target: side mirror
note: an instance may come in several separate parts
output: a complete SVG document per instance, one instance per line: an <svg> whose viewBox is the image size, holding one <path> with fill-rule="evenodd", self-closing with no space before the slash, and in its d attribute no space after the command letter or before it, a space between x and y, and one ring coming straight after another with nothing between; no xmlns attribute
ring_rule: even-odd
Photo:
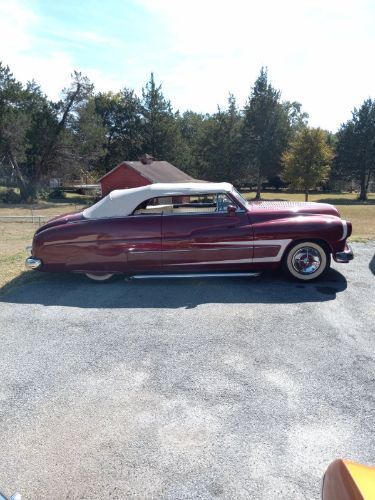
<svg viewBox="0 0 375 500"><path fill-rule="evenodd" d="M228 215L231 217L234 217L236 213L236 209L238 209L233 205L228 205L227 208Z"/></svg>

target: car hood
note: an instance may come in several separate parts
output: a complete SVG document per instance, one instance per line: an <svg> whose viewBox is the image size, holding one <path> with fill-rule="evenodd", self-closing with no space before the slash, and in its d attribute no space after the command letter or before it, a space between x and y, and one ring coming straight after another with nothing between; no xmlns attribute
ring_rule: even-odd
<svg viewBox="0 0 375 500"><path fill-rule="evenodd" d="M275 215L278 217L283 217L292 216L298 214L312 214L329 215L338 217L340 216L338 210L332 205L323 203L309 202L299 202L277 201L254 201L249 203L251 212L252 213L267 215Z"/></svg>
<svg viewBox="0 0 375 500"><path fill-rule="evenodd" d="M45 224L38 228L35 234L37 234L47 229L68 223L74 222L82 219L83 215L82 211L78 212L74 212L61 215L55 217L51 219Z"/></svg>

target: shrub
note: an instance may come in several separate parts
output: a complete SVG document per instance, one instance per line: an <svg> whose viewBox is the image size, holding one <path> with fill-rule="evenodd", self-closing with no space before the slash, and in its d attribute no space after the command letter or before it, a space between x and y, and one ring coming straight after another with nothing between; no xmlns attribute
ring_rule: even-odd
<svg viewBox="0 0 375 500"><path fill-rule="evenodd" d="M40 189L38 193L38 198L45 201L56 200L60 200L65 199L66 195L65 194L60 188L57 188L50 191L46 189Z"/></svg>
<svg viewBox="0 0 375 500"><path fill-rule="evenodd" d="M59 188L57 188L55 189L49 193L48 198L50 200L52 200L65 199L66 197L65 193Z"/></svg>
<svg viewBox="0 0 375 500"><path fill-rule="evenodd" d="M3 203L14 204L20 203L20 194L16 193L14 189L8 188L5 192L1 193L0 194L0 199Z"/></svg>

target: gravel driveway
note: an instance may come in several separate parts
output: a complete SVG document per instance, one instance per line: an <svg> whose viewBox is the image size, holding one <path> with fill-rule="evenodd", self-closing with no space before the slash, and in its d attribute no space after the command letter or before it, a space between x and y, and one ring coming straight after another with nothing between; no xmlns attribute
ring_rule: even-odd
<svg viewBox="0 0 375 500"><path fill-rule="evenodd" d="M0 439L1 445L0 490L7 494L18 490L24 499L185 498L319 499L321 476L329 463L338 456L371 463L375 463L374 407L375 367L375 242L353 245L356 257L350 265L334 265L324 282L301 284L285 280L280 273L264 274L257 278L126 281L122 279L106 284L91 283L81 276L36 274L29 283L13 286L0 296Z"/></svg>

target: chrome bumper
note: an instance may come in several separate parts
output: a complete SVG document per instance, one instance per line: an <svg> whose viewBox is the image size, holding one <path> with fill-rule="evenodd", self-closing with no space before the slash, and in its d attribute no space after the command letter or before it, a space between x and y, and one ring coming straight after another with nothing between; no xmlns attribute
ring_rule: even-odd
<svg viewBox="0 0 375 500"><path fill-rule="evenodd" d="M27 269L37 269L42 265L42 261L41 260L34 257L28 257L25 262L25 265Z"/></svg>
<svg viewBox="0 0 375 500"><path fill-rule="evenodd" d="M342 252L337 252L334 257L336 262L341 263L346 263L354 259L354 254L351 246L347 243L344 251Z"/></svg>

